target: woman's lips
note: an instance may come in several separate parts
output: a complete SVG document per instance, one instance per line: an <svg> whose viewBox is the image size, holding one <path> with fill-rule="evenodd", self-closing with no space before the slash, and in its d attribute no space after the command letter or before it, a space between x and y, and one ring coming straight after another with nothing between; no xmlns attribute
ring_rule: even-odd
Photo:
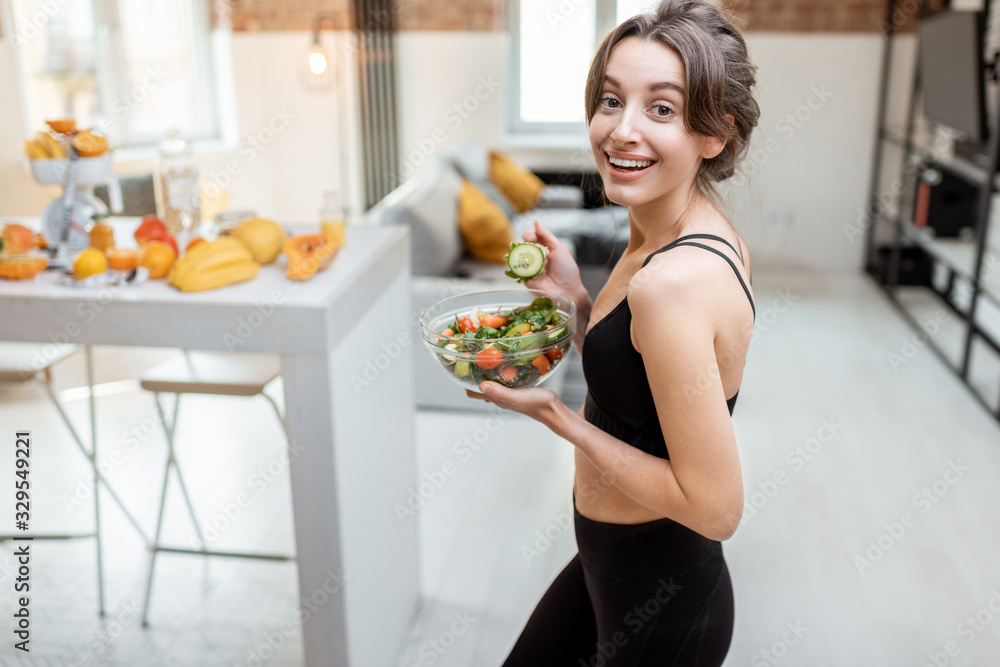
<svg viewBox="0 0 1000 667"><path fill-rule="evenodd" d="M606 153L606 158L609 169L609 174L617 180L626 181L632 181L639 178L650 170L656 163L655 161L649 166L642 168L621 168L615 165L611 161L611 156Z"/></svg>

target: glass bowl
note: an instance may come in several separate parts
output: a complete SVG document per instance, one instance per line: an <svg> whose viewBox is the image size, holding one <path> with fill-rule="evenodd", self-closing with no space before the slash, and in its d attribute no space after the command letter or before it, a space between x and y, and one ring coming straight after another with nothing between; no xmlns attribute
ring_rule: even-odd
<svg viewBox="0 0 1000 667"><path fill-rule="evenodd" d="M426 308L420 316L421 335L425 345L447 374L462 387L478 391L478 384L484 380L494 381L509 387L526 387L537 386L549 378L562 364L572 344L576 329L576 307L572 300L557 294L540 290L519 289L479 291L446 298Z"/></svg>

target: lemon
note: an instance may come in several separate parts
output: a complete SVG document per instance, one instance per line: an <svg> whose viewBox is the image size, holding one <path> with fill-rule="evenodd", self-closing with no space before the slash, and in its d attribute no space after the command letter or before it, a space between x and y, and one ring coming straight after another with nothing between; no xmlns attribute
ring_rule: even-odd
<svg viewBox="0 0 1000 667"><path fill-rule="evenodd" d="M74 258L72 266L73 275L76 280L82 280L86 278L106 272L108 268L107 260L105 254L101 251L92 247L88 247L77 254Z"/></svg>

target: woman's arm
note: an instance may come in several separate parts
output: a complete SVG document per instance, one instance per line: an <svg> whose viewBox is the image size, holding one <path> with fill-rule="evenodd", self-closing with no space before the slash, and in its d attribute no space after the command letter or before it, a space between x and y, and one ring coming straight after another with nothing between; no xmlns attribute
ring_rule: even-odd
<svg viewBox="0 0 1000 667"><path fill-rule="evenodd" d="M633 476L623 491L637 500L714 539L726 539L736 531L743 513L743 477L731 419L715 353L715 341L719 330L732 322L735 301L727 269L712 256L696 249L676 248L668 257L660 255L641 271L641 279L631 281L628 297L632 318L633 343L642 357L670 461L665 461L670 475L663 475L652 492L646 488L641 475ZM692 521L704 527L700 531Z"/></svg>

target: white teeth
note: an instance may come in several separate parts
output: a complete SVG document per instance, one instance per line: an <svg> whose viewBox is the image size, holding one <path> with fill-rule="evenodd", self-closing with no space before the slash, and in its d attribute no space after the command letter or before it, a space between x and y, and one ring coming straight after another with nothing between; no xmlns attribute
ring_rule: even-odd
<svg viewBox="0 0 1000 667"><path fill-rule="evenodd" d="M609 160L613 165L621 167L639 167L644 168L653 164L653 160L644 160L640 161L634 160L628 160L620 159L609 155Z"/></svg>

